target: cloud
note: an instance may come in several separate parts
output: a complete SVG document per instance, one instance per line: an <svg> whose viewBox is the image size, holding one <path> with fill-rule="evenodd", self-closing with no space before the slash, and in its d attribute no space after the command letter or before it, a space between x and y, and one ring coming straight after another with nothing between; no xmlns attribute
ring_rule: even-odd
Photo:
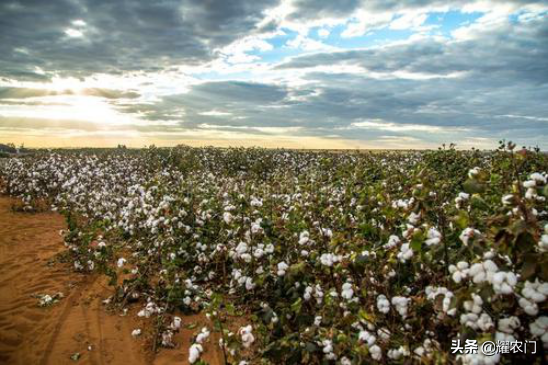
<svg viewBox="0 0 548 365"><path fill-rule="evenodd" d="M95 73L119 73L132 70L147 71L160 70L181 64L198 64L211 59L215 56L214 51L252 32L262 16L264 10L277 4L275 0L260 0L251 2L243 0L217 1L163 1L56 0L52 1L4 1L0 3L0 42L4 50L0 55L0 77L19 79L43 79L54 74L65 76L85 76ZM46 74L36 73L36 67L41 68Z"/></svg>
<svg viewBox="0 0 548 365"><path fill-rule="evenodd" d="M86 137L114 139L127 134L136 141L155 140L237 141L242 138L269 145L297 146L309 140L329 146L378 146L435 147L444 142L460 141L464 145L494 146L499 138L511 138L521 144L548 146L548 107L545 101L548 97L548 6L542 1L343 0L338 2L319 0L142 1L56 0L46 1L7 1L0 3L0 41L6 52L0 53L0 128L4 135L53 135L60 139L64 130L77 141ZM439 30L432 25L433 17L457 17L439 25ZM390 39L397 32L408 34L403 38Z"/></svg>

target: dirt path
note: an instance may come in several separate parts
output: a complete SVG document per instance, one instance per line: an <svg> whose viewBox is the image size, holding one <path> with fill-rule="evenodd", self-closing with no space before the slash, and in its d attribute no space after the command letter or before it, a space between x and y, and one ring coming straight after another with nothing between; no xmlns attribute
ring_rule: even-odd
<svg viewBox="0 0 548 365"><path fill-rule="evenodd" d="M108 297L109 289L99 279L71 273L65 264L48 264L49 260L65 248L58 231L65 228L63 217L50 213L29 214L11 212L11 200L0 196L0 364L64 364L75 363L70 357L77 352L82 354L78 363L89 364L145 364L145 357L142 343L131 338L132 321L106 312L101 304L102 294ZM61 291L66 297L50 307L41 308L33 294L54 294Z"/></svg>
<svg viewBox="0 0 548 365"><path fill-rule="evenodd" d="M188 363L188 349L192 337L206 322L202 315L183 317L184 326L193 323L197 325L194 330L184 329L175 335L173 340L180 345L175 349L165 349L155 356L145 351L149 347L145 342L146 334L150 329L150 323L136 317L139 308L132 308L126 317L108 313L101 302L113 291L106 283L106 278L82 275L70 271L67 264L55 263L50 259L65 249L59 231L66 226L61 215L50 213L27 214L11 212L11 199L0 196L0 364L121 364L126 365ZM204 359L211 364L222 364L222 356L216 344L218 337L214 335L205 347ZM32 296L38 294L53 294L61 292L66 296L53 306L43 308L38 306L38 299ZM131 337L131 331L136 328L142 328L145 335L138 339ZM77 352L81 356L77 362L70 358Z"/></svg>

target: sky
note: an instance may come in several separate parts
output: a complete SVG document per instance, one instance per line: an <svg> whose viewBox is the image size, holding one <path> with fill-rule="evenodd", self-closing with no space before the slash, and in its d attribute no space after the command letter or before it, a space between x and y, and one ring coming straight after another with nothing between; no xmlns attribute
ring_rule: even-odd
<svg viewBox="0 0 548 365"><path fill-rule="evenodd" d="M520 145L548 149L548 1L515 0L442 1L434 0L194 0L137 0L37 0L21 1L1 0L0 5L0 143L10 142L31 147L105 147L123 144L129 147L189 145L194 146L245 146L342 149L408 149L437 148L443 144L456 143L459 148L496 148L500 139L511 140Z"/></svg>

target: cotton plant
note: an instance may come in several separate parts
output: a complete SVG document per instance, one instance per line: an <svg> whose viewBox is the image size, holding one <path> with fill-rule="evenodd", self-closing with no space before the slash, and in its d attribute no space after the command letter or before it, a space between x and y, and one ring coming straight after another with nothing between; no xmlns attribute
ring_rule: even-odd
<svg viewBox="0 0 548 365"><path fill-rule="evenodd" d="M66 217L69 226L63 236L71 266L82 274L93 271L110 276L117 292L108 303L124 306L135 302L143 321L163 323L156 342L170 345L183 324L176 319L177 309L190 313L206 310L222 315L227 308L211 305L224 299L234 313L249 313L251 320L244 327L224 329L222 343L233 363L250 362L245 356L276 348L263 354L273 363L288 363L292 356L309 356L312 362L331 361L336 363L403 362L439 356L442 362L456 362L455 356L444 349L434 328L444 325L445 341L467 331L501 340L545 339L546 278L543 273L548 245L548 225L545 205L547 158L531 150L521 155L508 147L490 152L447 150L389 154L333 154L326 152L306 152L176 147L172 149L150 149L128 152L41 152L24 159L10 159L0 172L8 192L23 199L21 204L29 209L41 199ZM201 330L189 348L189 362L198 363L207 343ZM476 356L460 356L460 360L472 363L486 360ZM420 308L430 308L435 315L419 315ZM505 166L514 166L511 175Z"/></svg>

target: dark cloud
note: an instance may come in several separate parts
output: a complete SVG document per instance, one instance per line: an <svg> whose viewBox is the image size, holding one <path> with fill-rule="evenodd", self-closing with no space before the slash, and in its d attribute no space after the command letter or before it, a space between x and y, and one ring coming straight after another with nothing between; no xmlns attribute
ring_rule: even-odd
<svg viewBox="0 0 548 365"><path fill-rule="evenodd" d="M18 87L0 87L0 100L5 99L22 99L64 95L73 95L78 94L82 95L100 97L108 99L134 99L140 96L139 92L128 90L119 90L100 88L90 88L77 92L68 89L66 90L57 91L45 89L38 89Z"/></svg>
<svg viewBox="0 0 548 365"><path fill-rule="evenodd" d="M413 11L428 11L434 8L452 8L457 9L466 4L474 3L473 1L461 0L342 0L338 1L324 0L297 0L293 2L293 11L287 16L291 20L318 20L324 18L334 18L347 17L352 15L358 10L364 10L372 17L379 13L388 12L395 14ZM493 6L498 5L513 4L520 6L546 3L542 0L492 0ZM489 2L484 2L484 6L489 6Z"/></svg>
<svg viewBox="0 0 548 365"><path fill-rule="evenodd" d="M11 1L0 2L0 42L2 49L0 56L0 76L18 79L34 80L47 78L49 72L67 76L85 76L96 72L115 73L131 70L147 71L162 70L176 64L200 63L213 57L213 49L223 46L251 32L262 18L262 12L269 7L276 5L276 0L247 1L243 0L203 1L163 1L95 0ZM71 37L66 34L67 29L72 29L72 35L82 33L82 37ZM37 72L37 67L47 73ZM76 21L81 19L85 24Z"/></svg>

